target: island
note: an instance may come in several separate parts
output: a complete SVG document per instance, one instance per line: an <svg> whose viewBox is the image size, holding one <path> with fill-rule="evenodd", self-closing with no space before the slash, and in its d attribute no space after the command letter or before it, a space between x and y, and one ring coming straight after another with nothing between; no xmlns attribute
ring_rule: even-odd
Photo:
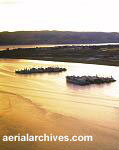
<svg viewBox="0 0 119 150"><path fill-rule="evenodd" d="M11 50L7 49L7 50L0 51L0 58L9 59L30 59L41 60L52 61L71 62L82 63L91 64L108 65L115 66L119 66L119 45L117 44L112 44L108 45L87 45L79 46L73 45L69 46L63 45L65 46L46 47L42 47L26 48L18 48Z"/></svg>
<svg viewBox="0 0 119 150"><path fill-rule="evenodd" d="M115 82L116 81L112 76L110 77L100 77L96 75L97 76L66 76L66 79L67 83L71 83L83 86L87 85L96 84L101 84Z"/></svg>
<svg viewBox="0 0 119 150"><path fill-rule="evenodd" d="M47 73L60 72L66 71L66 68L54 67L49 67L45 68L41 67L42 68L31 68L29 69L25 68L27 69L16 70L15 73L18 74L28 74L41 73Z"/></svg>

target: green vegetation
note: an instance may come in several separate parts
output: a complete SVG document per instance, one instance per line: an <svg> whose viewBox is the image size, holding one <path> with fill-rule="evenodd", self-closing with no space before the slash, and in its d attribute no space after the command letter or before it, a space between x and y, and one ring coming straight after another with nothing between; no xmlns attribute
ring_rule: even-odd
<svg viewBox="0 0 119 150"><path fill-rule="evenodd" d="M45 60L56 61L71 62L86 63L96 64L107 65L119 66L119 45L103 45L101 46L66 46L50 47L44 48L46 47L38 48L20 48L12 50L10 50L0 51L0 58L3 58L28 59Z"/></svg>

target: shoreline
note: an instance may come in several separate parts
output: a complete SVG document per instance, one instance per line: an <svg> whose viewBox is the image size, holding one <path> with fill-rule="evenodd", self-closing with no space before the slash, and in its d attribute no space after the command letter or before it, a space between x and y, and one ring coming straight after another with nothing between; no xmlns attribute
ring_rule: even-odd
<svg viewBox="0 0 119 150"><path fill-rule="evenodd" d="M72 63L77 63L86 64L90 64L94 65L92 64L96 65L109 66L113 66L118 67L119 65L119 61L115 62L117 63L113 62L106 62L108 61L102 62L103 61L97 62L92 61L94 62L80 61L73 60L75 61L70 61L58 59L57 60L55 59L45 59L47 58L43 59L31 58L25 58L21 57L23 58L0 58L0 60L4 59L8 60L6 59L18 59L31 60L45 61L50 61L59 62Z"/></svg>

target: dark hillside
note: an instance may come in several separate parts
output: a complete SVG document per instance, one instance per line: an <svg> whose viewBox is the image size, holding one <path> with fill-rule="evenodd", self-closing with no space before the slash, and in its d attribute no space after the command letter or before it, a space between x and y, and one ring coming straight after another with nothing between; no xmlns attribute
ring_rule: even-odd
<svg viewBox="0 0 119 150"><path fill-rule="evenodd" d="M61 31L20 31L16 32L0 32L0 45L16 45L33 44L84 44L86 43L90 44L97 43L119 43L119 33L111 32L110 33L104 32L79 32Z"/></svg>

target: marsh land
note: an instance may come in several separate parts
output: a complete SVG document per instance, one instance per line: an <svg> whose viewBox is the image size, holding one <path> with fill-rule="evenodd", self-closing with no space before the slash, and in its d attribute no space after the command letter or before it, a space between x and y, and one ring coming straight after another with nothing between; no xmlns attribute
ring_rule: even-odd
<svg viewBox="0 0 119 150"><path fill-rule="evenodd" d="M18 48L11 50L8 49L3 51L0 51L0 58L20 59L30 59L41 60L54 61L71 62L82 63L95 64L106 65L119 66L119 45L99 45L81 46L77 46L71 45L73 46L60 46L48 47L22 48Z"/></svg>

